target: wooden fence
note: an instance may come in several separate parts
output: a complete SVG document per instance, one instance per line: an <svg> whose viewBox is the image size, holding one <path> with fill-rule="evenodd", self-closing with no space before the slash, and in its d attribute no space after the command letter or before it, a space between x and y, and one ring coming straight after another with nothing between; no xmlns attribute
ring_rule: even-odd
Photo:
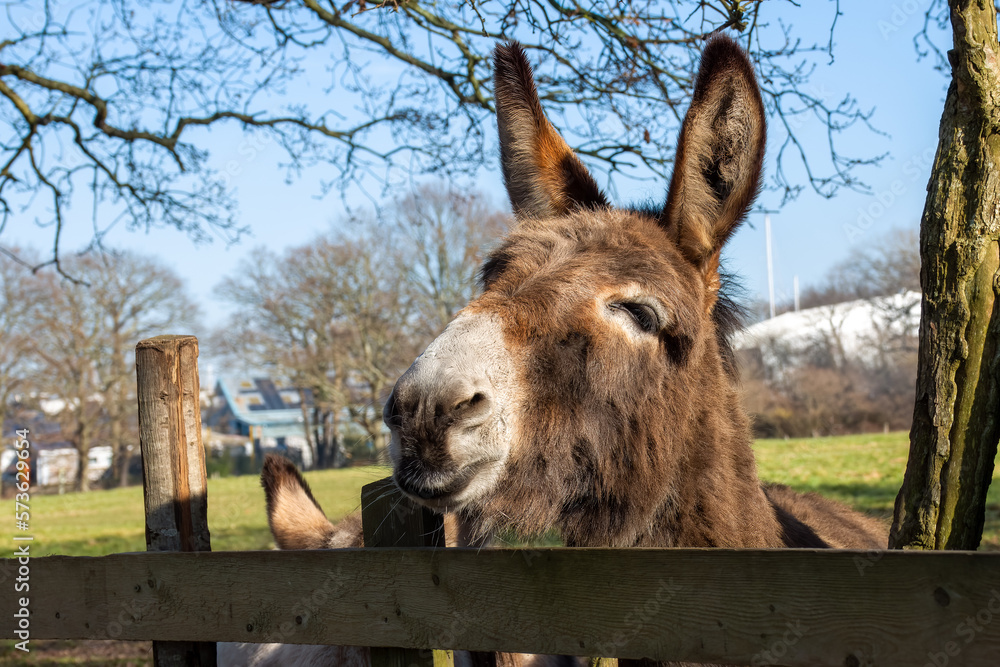
<svg viewBox="0 0 1000 667"><path fill-rule="evenodd" d="M387 498L385 481L368 486L362 494L366 543L379 549L297 552L210 552L205 511L206 499L198 408L197 341L190 337L161 337L140 343L137 354L141 432L145 475L148 552L91 558L62 556L0 561L0 637L16 638L21 597L30 597L30 638L154 640L157 665L214 665L214 641L374 646L373 665L444 665L451 660L444 648L758 665L853 667L895 665L908 667L1000 664L1000 554L971 552L673 549L444 549L434 545L394 547L389 544L425 545L438 517ZM30 592L13 593L20 566L29 568Z"/></svg>

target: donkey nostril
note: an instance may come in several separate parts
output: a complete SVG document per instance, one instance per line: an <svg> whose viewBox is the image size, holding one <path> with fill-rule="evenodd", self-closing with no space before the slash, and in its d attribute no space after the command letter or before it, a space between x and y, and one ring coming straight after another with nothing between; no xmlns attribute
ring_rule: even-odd
<svg viewBox="0 0 1000 667"><path fill-rule="evenodd" d="M481 391L477 391L470 397L455 404L451 412L451 416L457 419L468 420L488 415L492 410L491 401L487 393Z"/></svg>
<svg viewBox="0 0 1000 667"><path fill-rule="evenodd" d="M479 404L486 399L485 394L478 392L470 398L455 405L452 411L457 414L468 408L472 408Z"/></svg>
<svg viewBox="0 0 1000 667"><path fill-rule="evenodd" d="M401 422L401 417L399 411L399 407L395 391L393 391L388 398L383 408L383 422L389 427L399 426Z"/></svg>

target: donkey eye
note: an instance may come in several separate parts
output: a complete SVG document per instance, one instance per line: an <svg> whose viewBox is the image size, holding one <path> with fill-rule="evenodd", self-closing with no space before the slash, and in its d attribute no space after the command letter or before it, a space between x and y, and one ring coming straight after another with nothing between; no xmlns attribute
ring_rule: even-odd
<svg viewBox="0 0 1000 667"><path fill-rule="evenodd" d="M659 319L655 310L650 306L645 304L632 302L619 302L610 304L610 308L623 311L628 313L643 332L654 334L660 329Z"/></svg>

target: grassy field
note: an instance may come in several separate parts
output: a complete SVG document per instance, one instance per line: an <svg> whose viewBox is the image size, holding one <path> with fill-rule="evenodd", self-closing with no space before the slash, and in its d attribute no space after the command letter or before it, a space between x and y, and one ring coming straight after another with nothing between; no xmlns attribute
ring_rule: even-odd
<svg viewBox="0 0 1000 667"><path fill-rule="evenodd" d="M141 486L104 491L33 497L31 521L34 544L40 555L59 554L90 556L145 550L143 497ZM248 550L269 549L274 545L266 521L264 492L255 476L209 479L209 524L213 550ZM315 496L331 519L335 521L360 507L360 488L367 483L388 475L390 471L379 466L305 473Z"/></svg>
<svg viewBox="0 0 1000 667"><path fill-rule="evenodd" d="M900 432L887 434L868 434L837 437L758 441L755 446L760 476L767 481L784 483L799 491L818 493L890 521L895 497L903 481L908 450L908 433ZM987 513L981 550L1000 550L1000 470L996 469L988 496Z"/></svg>
<svg viewBox="0 0 1000 667"><path fill-rule="evenodd" d="M888 518L905 469L908 437L903 433L810 439L762 440L755 445L761 478L769 481L785 483L798 490L817 492L878 516ZM145 550L142 488L132 488L57 496L37 496L32 499L32 527L38 553L94 556L118 552ZM209 480L209 521L213 550L271 549L272 543L266 520L263 492L255 476ZM333 521L359 508L360 486L390 473L386 468L368 467L305 473L317 499ZM1000 485L994 484L989 496L989 509L983 547L1000 549Z"/></svg>
<svg viewBox="0 0 1000 667"><path fill-rule="evenodd" d="M770 481L784 483L800 491L816 492L888 520L903 476L908 446L906 433L829 438L758 441L755 446L761 478ZM133 488L58 496L37 496L32 499L32 527L35 553L95 556L117 552L145 550L142 488ZM209 480L209 521L213 550L269 549L273 546L266 519L264 496L256 478L250 476ZM0 642L0 667L74 665L115 665L119 667L148 664L148 643L108 642L32 642L36 649L28 656L14 652L10 642ZM360 487L388 474L387 468L369 467L306 473L313 493L333 521L359 508ZM1000 475L996 471L990 494L982 549L1000 550Z"/></svg>

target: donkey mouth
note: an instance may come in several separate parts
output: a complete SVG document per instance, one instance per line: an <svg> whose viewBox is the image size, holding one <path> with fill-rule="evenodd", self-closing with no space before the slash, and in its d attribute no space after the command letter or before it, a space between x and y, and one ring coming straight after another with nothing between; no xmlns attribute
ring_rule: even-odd
<svg viewBox="0 0 1000 667"><path fill-rule="evenodd" d="M406 458L399 462L393 475L394 481L400 489L418 503L437 509L455 509L460 505L464 505L466 499L460 498L475 479L486 470L497 463L499 459L484 459L466 465L454 470L431 470L418 458Z"/></svg>

